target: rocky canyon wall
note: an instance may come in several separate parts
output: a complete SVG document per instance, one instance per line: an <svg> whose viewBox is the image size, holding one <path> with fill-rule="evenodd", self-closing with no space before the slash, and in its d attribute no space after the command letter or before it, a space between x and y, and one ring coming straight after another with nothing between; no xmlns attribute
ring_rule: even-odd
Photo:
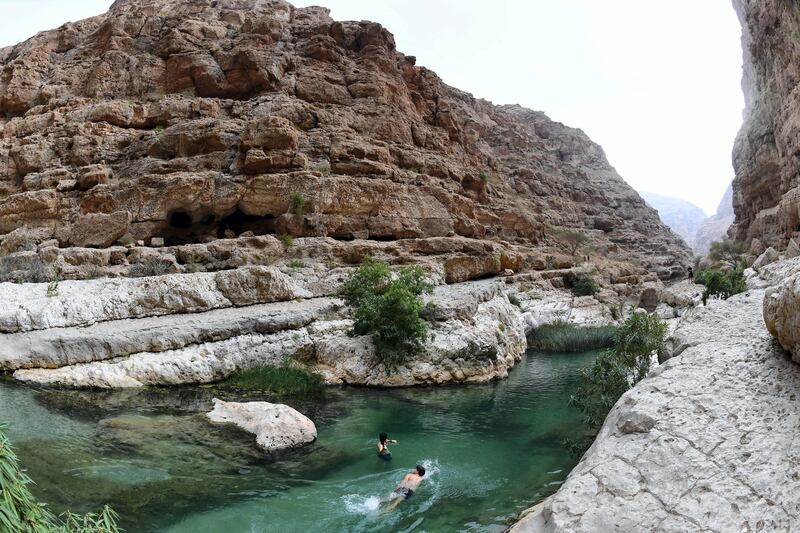
<svg viewBox="0 0 800 533"><path fill-rule="evenodd" d="M736 218L729 232L733 238L748 241L757 238L766 245L784 249L790 239L800 235L800 119L800 4L792 0L734 0L733 3L741 21L743 30L744 74L742 83L746 104L744 123L736 141L733 158L736 175L733 185L733 201Z"/></svg>
<svg viewBox="0 0 800 533"><path fill-rule="evenodd" d="M0 231L7 263L23 252L57 266L70 278L84 275L75 265L90 260L105 275L125 275L124 267L154 255L169 256L172 272L184 272L195 256L215 255L204 267L211 270L238 266L205 245L217 239L251 239L240 243L250 256L280 257L282 248L269 235L335 239L341 243L456 238L443 261L460 261L466 240L492 243L466 278L496 274L502 269L546 268L545 251L559 249L550 228L576 228L591 236L593 250L665 278L682 275L689 251L611 167L601 148L580 131L552 121L542 113L515 106L497 106L444 84L435 74L396 50L393 35L376 22L335 22L323 7L297 9L282 0L117 0L108 13L41 33L19 45L0 49ZM171 249L144 253L136 247L163 244ZM114 250L109 256L91 250Z"/></svg>

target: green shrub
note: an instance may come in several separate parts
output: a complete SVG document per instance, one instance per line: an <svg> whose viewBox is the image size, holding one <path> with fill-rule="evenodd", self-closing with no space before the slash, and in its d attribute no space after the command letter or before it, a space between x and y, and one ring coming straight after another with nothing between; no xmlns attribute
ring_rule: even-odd
<svg viewBox="0 0 800 533"><path fill-rule="evenodd" d="M121 531L117 525L118 516L107 506L99 513L90 513L86 515L79 515L68 512L57 518L43 505L35 501L29 489L32 480L20 470L17 458L5 434L8 427L4 424L0 424L0 531L11 533L117 533Z"/></svg>
<svg viewBox="0 0 800 533"><path fill-rule="evenodd" d="M169 264L157 258L148 258L130 267L129 276L134 278L166 275L170 273L171 269Z"/></svg>
<svg viewBox="0 0 800 533"><path fill-rule="evenodd" d="M639 313L634 313L617 330L615 337L615 350L624 364L629 370L629 377L633 384L644 378L649 370L652 354L663 352L667 326L655 314Z"/></svg>
<svg viewBox="0 0 800 533"><path fill-rule="evenodd" d="M510 303L515 306L519 308L521 308L521 302L519 298L516 294L509 294L508 297Z"/></svg>
<svg viewBox="0 0 800 533"><path fill-rule="evenodd" d="M614 346L614 338L616 327L612 326L586 327L577 326L566 322L557 322L536 328L531 334L529 340L529 347L536 350L548 352L581 352Z"/></svg>
<svg viewBox="0 0 800 533"><path fill-rule="evenodd" d="M58 295L58 287L60 280L57 276L56 278L51 281L48 285L47 290L47 294L46 292L47 297L54 297Z"/></svg>
<svg viewBox="0 0 800 533"><path fill-rule="evenodd" d="M480 180L484 183L488 183L488 182L490 179L490 175L485 171L481 171L479 174L479 176Z"/></svg>
<svg viewBox="0 0 800 533"><path fill-rule="evenodd" d="M652 355L663 350L667 326L654 315L643 313L635 313L616 331L614 349L603 351L589 368L582 370L579 377L579 384L575 394L570 397L569 404L582 412L583 420L590 432L596 432L602 424L610 410L623 394L647 375ZM590 443L590 439L582 438L575 440L568 439L565 443L572 454L583 453Z"/></svg>
<svg viewBox="0 0 800 533"><path fill-rule="evenodd" d="M706 286L702 296L703 303L706 304L709 296L718 296L723 299L727 299L731 296L743 292L747 289L743 273L741 267L734 270L725 270L717 268L705 268L697 277L696 282Z"/></svg>
<svg viewBox="0 0 800 533"><path fill-rule="evenodd" d="M280 366L259 366L239 371L224 381L223 385L238 388L265 391L281 395L290 395L297 396L313 394L321 391L324 386L324 381L321 375L305 367L291 365L287 362Z"/></svg>
<svg viewBox="0 0 800 533"><path fill-rule="evenodd" d="M293 242L293 238L291 235L285 234L281 234L283 235L278 235L278 239L283 243L284 247L288 248L292 246Z"/></svg>
<svg viewBox="0 0 800 533"><path fill-rule="evenodd" d="M615 350L604 350L595 360L591 367L581 372L578 390L570 399L570 404L580 410L583 415L583 422L592 429L599 427L614 404L631 387L628 379L629 371Z"/></svg>
<svg viewBox="0 0 800 533"><path fill-rule="evenodd" d="M597 293L599 289L595 281L589 274L581 273L574 278L570 284L570 290L574 296L584 296L593 295Z"/></svg>
<svg viewBox="0 0 800 533"><path fill-rule="evenodd" d="M301 260L297 259L293 259L286 264L290 268L303 268L305 267L305 263Z"/></svg>
<svg viewBox="0 0 800 533"><path fill-rule="evenodd" d="M329 163L327 162L322 162L315 167L315 170L320 173L324 176L329 176L331 173L331 167Z"/></svg>
<svg viewBox="0 0 800 533"><path fill-rule="evenodd" d="M352 333L356 335L371 335L375 344L377 356L389 371L402 364L413 350L418 348L421 341L427 333L427 325L421 316L424 306L420 297L423 293L432 293L432 288L426 280L424 271L418 266L400 268L394 274L387 263L365 258L362 264L350 277L340 290L339 294L354 311L354 325Z"/></svg>
<svg viewBox="0 0 800 533"><path fill-rule="evenodd" d="M304 215L304 210L306 201L304 195L298 192L294 192L292 196L290 201L289 208L289 212L299 218L302 218Z"/></svg>

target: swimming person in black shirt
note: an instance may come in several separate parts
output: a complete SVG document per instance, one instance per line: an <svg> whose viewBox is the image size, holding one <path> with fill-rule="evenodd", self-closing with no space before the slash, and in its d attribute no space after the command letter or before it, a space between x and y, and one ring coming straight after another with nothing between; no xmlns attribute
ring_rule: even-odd
<svg viewBox="0 0 800 533"><path fill-rule="evenodd" d="M377 452L379 457L384 460L391 460L392 456L390 451L387 446L387 443L397 443L397 440L392 440L388 439L387 433L380 433L379 437L379 441L377 445Z"/></svg>

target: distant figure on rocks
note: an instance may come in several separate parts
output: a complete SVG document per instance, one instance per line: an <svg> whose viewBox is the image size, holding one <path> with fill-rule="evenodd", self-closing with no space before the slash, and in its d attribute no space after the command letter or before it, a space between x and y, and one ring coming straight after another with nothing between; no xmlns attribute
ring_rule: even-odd
<svg viewBox="0 0 800 533"><path fill-rule="evenodd" d="M388 443L398 443L398 440L392 440L388 439L387 433L383 432L379 434L379 441L377 445L377 452L379 457L384 460L391 460L392 456L390 451L387 446Z"/></svg>
<svg viewBox="0 0 800 533"><path fill-rule="evenodd" d="M692 266L689 266L687 270L688 271L688 275L687 279L692 280L694 275L693 268Z"/></svg>
<svg viewBox="0 0 800 533"><path fill-rule="evenodd" d="M383 512L390 512L396 508L400 502L409 498L417 490L425 476L426 470L423 466L417 465L414 470L408 473L392 492L387 499L383 501Z"/></svg>

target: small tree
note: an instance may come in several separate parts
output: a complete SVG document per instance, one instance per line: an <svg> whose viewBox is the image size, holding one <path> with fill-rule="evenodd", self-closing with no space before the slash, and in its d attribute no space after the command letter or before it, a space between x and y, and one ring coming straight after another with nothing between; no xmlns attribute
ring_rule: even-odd
<svg viewBox="0 0 800 533"><path fill-rule="evenodd" d="M620 356L624 365L629 369L628 379L634 384L644 378L649 370L652 354L661 352L664 348L664 343L667 327L666 323L662 322L656 315L644 313L633 313L617 331L615 337L615 350Z"/></svg>
<svg viewBox="0 0 800 533"><path fill-rule="evenodd" d="M354 311L354 325L352 333L356 335L372 335L379 360L390 370L403 363L411 352L418 347L427 332L427 325L420 315L424 307L420 295L432 292L432 288L426 280L424 271L418 266L400 268L396 273L391 271L387 263L365 258L362 264L351 276L339 291L340 295Z"/></svg>
<svg viewBox="0 0 800 533"><path fill-rule="evenodd" d="M574 256L579 248L589 242L590 238L582 232L568 229L551 228L551 231L554 238L565 246L569 250L570 254Z"/></svg>
<svg viewBox="0 0 800 533"><path fill-rule="evenodd" d="M723 263L731 268L735 268L741 263L743 254L746 252L746 246L744 242L727 239L723 239L725 240L712 242L710 246L709 258L716 262Z"/></svg>
<svg viewBox="0 0 800 533"><path fill-rule="evenodd" d="M578 389L570 398L569 403L581 411L586 425L593 430L597 430L604 420L610 410L623 394L647 375L652 355L663 350L667 326L654 315L643 313L634 313L616 332L614 349L602 352L591 366L580 373ZM583 453L589 443L583 439L579 441L566 441L571 451Z"/></svg>

